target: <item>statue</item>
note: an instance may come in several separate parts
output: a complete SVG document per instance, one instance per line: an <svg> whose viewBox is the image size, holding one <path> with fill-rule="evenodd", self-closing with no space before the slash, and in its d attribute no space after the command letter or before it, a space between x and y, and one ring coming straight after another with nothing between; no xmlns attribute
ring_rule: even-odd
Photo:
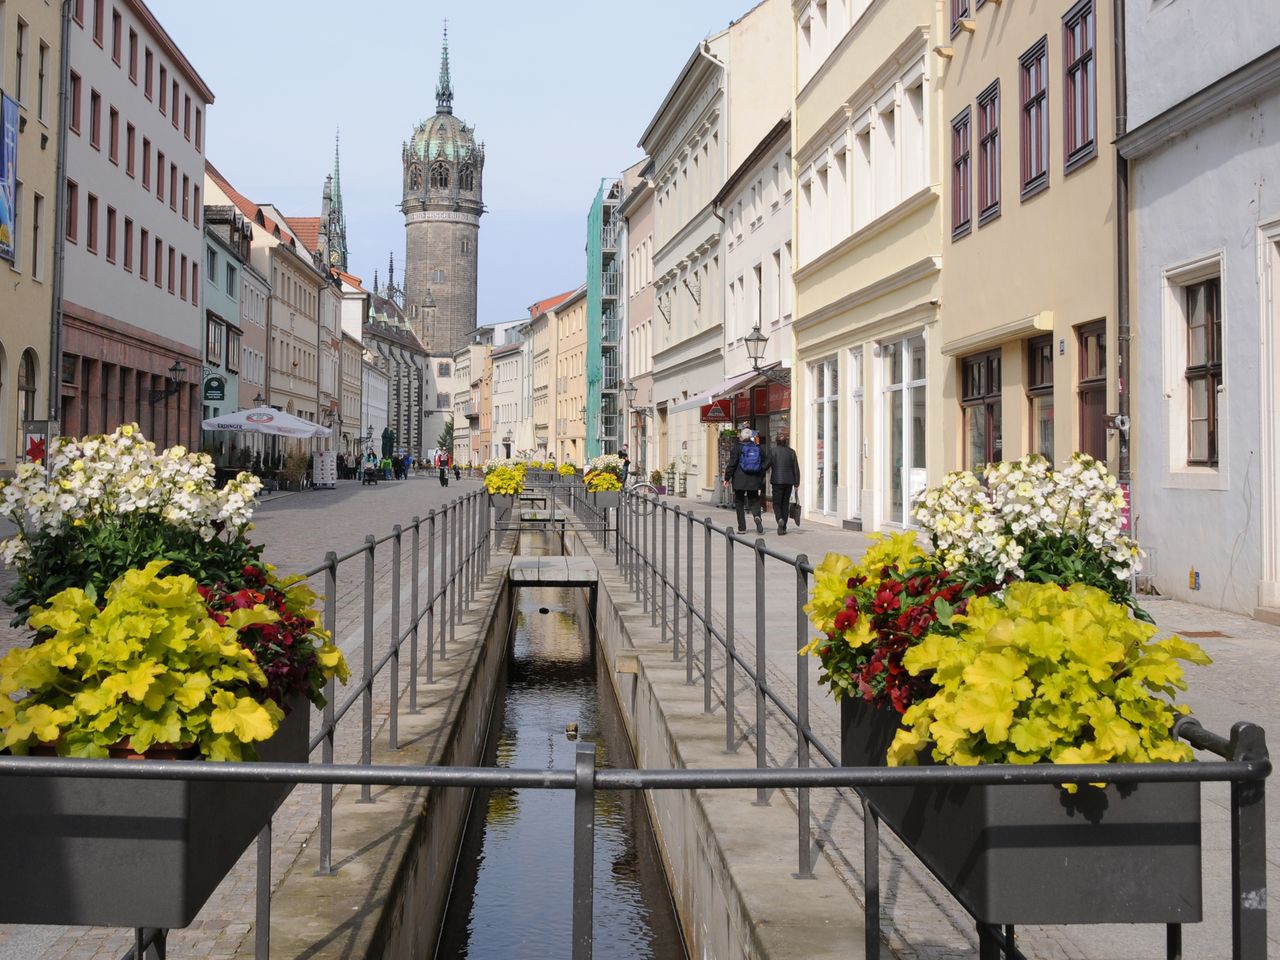
<svg viewBox="0 0 1280 960"><path fill-rule="evenodd" d="M396 432L388 426L384 428L381 437L382 455L384 459L388 459L392 457L394 452L396 441Z"/></svg>

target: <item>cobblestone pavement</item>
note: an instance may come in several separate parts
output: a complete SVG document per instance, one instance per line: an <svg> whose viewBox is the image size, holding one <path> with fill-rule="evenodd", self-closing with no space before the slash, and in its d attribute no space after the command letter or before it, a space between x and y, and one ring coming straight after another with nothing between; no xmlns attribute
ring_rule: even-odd
<svg viewBox="0 0 1280 960"><path fill-rule="evenodd" d="M1146 605L1161 629L1193 636L1215 660L1211 668L1190 668L1190 689L1182 698L1209 730L1226 734L1235 721L1247 719L1280 731L1280 707L1271 693L1280 685L1280 628L1239 615L1154 597ZM977 941L968 916L888 830L881 830L882 933L895 954L905 960L939 960L974 955ZM1230 958L1229 785L1205 784L1202 793L1204 828L1204 922L1184 928L1185 956ZM1116 926L1019 927L1019 946L1030 960L1126 960L1164 957L1164 928L1150 925ZM768 684L781 701L795 708L800 680L796 633L796 580L792 567L766 557L762 580L765 606L764 657ZM863 849L860 801L849 791L811 791L811 814L818 843L861 898ZM868 543L865 535L807 521L781 538L766 516L765 546L786 555L807 554L815 566L829 550L858 556ZM757 656L755 621L757 574L753 549L734 546L734 611L737 654L751 664ZM839 710L817 681L816 661L811 661L807 674L812 730L818 739L839 754ZM767 712L766 738L772 764L795 765L795 727L772 705ZM724 630L726 572L729 568L724 536L712 535L712 619ZM734 685L737 727L753 738L755 723L754 684L739 671ZM1273 802L1268 819L1268 885L1280 883L1280 816ZM704 530L695 524L693 540L693 598L702 610ZM733 523L733 511L672 498L671 505L721 525ZM722 712L724 659L717 647L711 659L717 712ZM688 519L682 517L680 588L687 591ZM1271 950L1280 956L1280 916L1269 914ZM694 621L694 645L700 683L702 634ZM674 531L668 531L668 562L675 568ZM744 765L754 760L754 746L740 747ZM685 617L680 619L681 636L687 629ZM1053 882L1048 865L1045 882Z"/></svg>
<svg viewBox="0 0 1280 960"><path fill-rule="evenodd" d="M418 478L363 487L355 482L341 482L336 490L274 495L266 499L256 513L254 537L266 545L265 558L283 573L301 572L323 563L326 550L341 554L360 546L366 535L386 536L396 522L408 526L416 514L422 517L420 583L422 605L427 595L428 564L439 561L439 528L435 542L429 536L428 514L454 498L479 489L479 483L465 479L442 489L435 479ZM232 957L251 938L255 889L255 848L252 844L189 928L169 934L170 956L216 960ZM132 945L132 932L122 930L0 925L0 960L119 960ZM273 819L272 889L310 839L318 821L319 787L298 786ZM337 635L355 677L361 677L364 563L362 555L342 564L338 578ZM376 548L374 609L375 663L390 649L392 545L388 542ZM334 756L338 763L360 761L360 708L357 702L339 725ZM410 623L411 539L407 529L402 538L402 633ZM385 673L373 686L374 729L390 714L391 680ZM12 612L0 607L0 656L12 645L27 642L21 632L7 626ZM399 675L402 689L408 681L407 646ZM7 591L12 576L6 572L0 579L0 591ZM323 589L322 577L313 579L313 588ZM339 688L338 704L350 694ZM312 734L318 729L318 717L313 715Z"/></svg>

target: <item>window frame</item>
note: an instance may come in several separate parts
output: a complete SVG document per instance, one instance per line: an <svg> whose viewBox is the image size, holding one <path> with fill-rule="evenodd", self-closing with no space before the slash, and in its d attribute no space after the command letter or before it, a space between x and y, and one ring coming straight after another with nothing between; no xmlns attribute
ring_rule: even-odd
<svg viewBox="0 0 1280 960"><path fill-rule="evenodd" d="M951 238L953 242L966 236L972 231L972 108L967 106L951 120ZM958 152L961 145L964 152Z"/></svg>
<svg viewBox="0 0 1280 960"><path fill-rule="evenodd" d="M1002 174L1000 124L1001 99L1000 94L1000 80L996 79L978 95L976 103L978 118L977 142L978 148L977 196L978 226L982 226L999 217L1001 210L1001 178ZM993 196L986 195L989 188Z"/></svg>
<svg viewBox="0 0 1280 960"><path fill-rule="evenodd" d="M950 37L955 38L960 31L960 24L962 20L972 18L972 8L969 0L950 0L949 9Z"/></svg>
<svg viewBox="0 0 1280 960"><path fill-rule="evenodd" d="M1036 411L1038 402L1047 399L1050 404L1050 409L1054 409L1054 379L1053 334L1027 339L1025 354L1027 367L1026 390L1029 411L1028 420L1029 435L1028 440L1028 450L1043 455L1052 462L1053 458L1052 448L1047 454L1041 449L1037 429ZM1044 377L1044 360L1047 360L1048 376ZM1052 426L1056 438L1056 420Z"/></svg>
<svg viewBox="0 0 1280 960"><path fill-rule="evenodd" d="M966 469L977 471L987 464L1001 462L1003 456L1002 361L1002 349L996 348L960 358L960 403L962 411L964 460ZM984 423L984 460L981 464L972 462L971 421L972 416L982 416ZM980 370L978 381L983 387L979 392L970 392L971 379L970 372Z"/></svg>
<svg viewBox="0 0 1280 960"><path fill-rule="evenodd" d="M1063 17L1063 84L1064 174L1068 174L1080 166L1097 156L1098 132L1097 91L1097 16L1094 0L1079 0ZM1075 109L1082 97L1089 121L1085 139L1077 143L1074 134ZM1075 30L1083 23L1087 23L1081 30L1082 41L1089 45L1081 51L1074 50ZM1078 93L1077 86L1083 78L1085 85L1084 93Z"/></svg>
<svg viewBox="0 0 1280 960"><path fill-rule="evenodd" d="M1217 469L1220 463L1219 394L1224 388L1223 369L1223 337L1221 275L1216 275L1182 285L1180 289L1186 338L1186 357L1183 374L1187 387L1186 419L1187 423L1186 466ZM1192 364L1194 338L1190 297L1192 290L1207 288L1212 285L1214 291L1214 310L1205 312L1204 361ZM1207 382L1205 419L1207 423L1206 449L1204 457L1194 457L1193 424L1193 382Z"/></svg>
<svg viewBox="0 0 1280 960"><path fill-rule="evenodd" d="M1046 34L1021 55L1019 62L1020 199L1024 201L1049 188L1049 157L1051 145L1050 128L1048 39ZM1031 144L1034 136L1038 142L1039 170L1032 169L1032 155ZM1041 79L1041 85L1033 91L1031 84L1035 78ZM1037 121L1033 130L1032 117Z"/></svg>
<svg viewBox="0 0 1280 960"><path fill-rule="evenodd" d="M1104 318L1081 324L1075 328L1078 357L1076 390L1078 410L1077 449L1104 463L1107 459L1106 414L1108 383L1107 334L1107 322ZM1088 369L1089 354L1084 341L1101 332L1101 368L1095 374ZM1089 397L1101 393L1101 420L1099 424L1089 424L1087 416ZM1087 448L1087 432L1091 426L1099 432L1102 456Z"/></svg>

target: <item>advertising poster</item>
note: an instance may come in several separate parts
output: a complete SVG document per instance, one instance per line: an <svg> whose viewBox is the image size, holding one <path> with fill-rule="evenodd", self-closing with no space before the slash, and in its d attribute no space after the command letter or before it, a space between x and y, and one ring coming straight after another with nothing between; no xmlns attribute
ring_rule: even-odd
<svg viewBox="0 0 1280 960"><path fill-rule="evenodd" d="M0 258L12 262L15 250L17 213L16 206L18 117L18 103L6 95L0 93Z"/></svg>

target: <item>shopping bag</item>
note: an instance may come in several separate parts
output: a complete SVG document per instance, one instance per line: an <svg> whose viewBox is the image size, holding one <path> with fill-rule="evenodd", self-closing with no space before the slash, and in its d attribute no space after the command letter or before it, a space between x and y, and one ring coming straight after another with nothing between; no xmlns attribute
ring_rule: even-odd
<svg viewBox="0 0 1280 960"><path fill-rule="evenodd" d="M791 520L796 526L800 526L801 514L801 506L797 499L793 499L788 506L788 514Z"/></svg>

